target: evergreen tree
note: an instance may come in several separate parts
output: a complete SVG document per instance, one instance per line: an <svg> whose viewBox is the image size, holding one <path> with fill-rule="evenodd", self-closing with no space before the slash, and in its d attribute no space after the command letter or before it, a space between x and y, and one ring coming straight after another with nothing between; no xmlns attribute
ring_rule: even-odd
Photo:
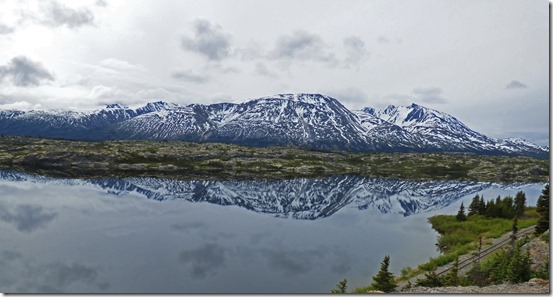
<svg viewBox="0 0 553 297"><path fill-rule="evenodd" d="M393 273L389 272L390 256L386 255L381 263L381 267L379 272L373 278L374 282L371 285L372 288L385 292L392 292L397 286Z"/></svg>
<svg viewBox="0 0 553 297"><path fill-rule="evenodd" d="M333 289L332 288L331 293L336 294L343 294L347 293L347 279L345 279L341 281L335 286L337 287Z"/></svg>
<svg viewBox="0 0 553 297"><path fill-rule="evenodd" d="M520 191L516 194L514 201L514 208L515 216L519 217L523 217L522 216L525 210L526 197L524 192Z"/></svg>
<svg viewBox="0 0 553 297"><path fill-rule="evenodd" d="M511 255L504 250L500 250L492 259L491 264L487 271L484 272L491 284L499 284L503 283L507 280L508 270L511 260Z"/></svg>
<svg viewBox="0 0 553 297"><path fill-rule="evenodd" d="M484 196L482 195L480 198L480 200L478 214L483 215L487 214L486 213L486 204L484 200Z"/></svg>
<svg viewBox="0 0 553 297"><path fill-rule="evenodd" d="M464 206L462 202L459 209L459 210L456 216L456 220L459 221L466 221L467 218L464 211Z"/></svg>
<svg viewBox="0 0 553 297"><path fill-rule="evenodd" d="M549 211L549 185L548 183L542 191L542 193L538 199L537 204L537 211L539 215L538 222L535 230L536 234L541 234L548 230L550 222L549 221L550 212Z"/></svg>
<svg viewBox="0 0 553 297"><path fill-rule="evenodd" d="M504 218L511 219L515 217L516 216L515 211L514 201L512 197L508 196L503 199L501 206L501 217Z"/></svg>
<svg viewBox="0 0 553 297"><path fill-rule="evenodd" d="M443 285L446 286L458 286L459 284L458 269L459 271L459 259L457 256L450 271L444 276L443 281Z"/></svg>
<svg viewBox="0 0 553 297"><path fill-rule="evenodd" d="M426 272L424 276L425 276L425 278L421 278L416 281L416 285L418 286L427 287L441 287L444 285L443 282L442 278L441 278L433 271L431 272Z"/></svg>
<svg viewBox="0 0 553 297"><path fill-rule="evenodd" d="M479 214L480 204L480 196L477 194L472 200L471 204L469 205L469 209L468 216Z"/></svg>
<svg viewBox="0 0 553 297"><path fill-rule="evenodd" d="M489 218L497 217L496 216L497 212L494 200L492 199L486 203L486 209L485 216Z"/></svg>
<svg viewBox="0 0 553 297"><path fill-rule="evenodd" d="M524 254L521 252L519 247L517 247L514 252L513 256L511 257L511 261L508 267L507 276L508 281L512 283L519 283L527 281L531 278L531 265L532 263L528 249Z"/></svg>

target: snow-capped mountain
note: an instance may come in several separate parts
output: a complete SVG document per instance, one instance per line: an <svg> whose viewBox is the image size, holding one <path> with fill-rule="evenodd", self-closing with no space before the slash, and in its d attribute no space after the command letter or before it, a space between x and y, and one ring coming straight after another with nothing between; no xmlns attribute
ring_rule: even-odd
<svg viewBox="0 0 553 297"><path fill-rule="evenodd" d="M516 189L517 185L505 185L490 183L459 181L430 181L422 182L377 178L367 178L356 176L340 176L317 179L303 178L287 180L261 180L241 181L225 180L217 181L195 180L176 180L153 178L136 178L132 177L117 179L112 178L102 179L57 179L10 171L0 171L0 180L7 181L61 184L71 186L94 186L111 195L118 196L134 193L150 199L161 201L170 200L181 200L198 203L207 203L228 206L236 206L260 213L272 215L277 217L312 220L327 217L344 208L351 208L359 210L374 210L384 214L388 213L401 214L405 216L436 210L446 207L463 197L490 189Z"/></svg>
<svg viewBox="0 0 553 297"><path fill-rule="evenodd" d="M158 101L135 109L116 104L112 104L100 109L84 111L52 110L47 111L27 110L0 110L0 134L9 135L36 136L83 140L132 139L148 139L161 140L165 139L229 143L256 146L295 145L314 149L363 151L434 152L472 152L476 153L548 157L549 149L518 139L494 139L472 130L451 115L415 104L408 106L389 106L383 109L365 108L361 110L350 111L334 98L318 94L282 94L252 100L242 103L221 103L208 105L194 104L184 106Z"/></svg>

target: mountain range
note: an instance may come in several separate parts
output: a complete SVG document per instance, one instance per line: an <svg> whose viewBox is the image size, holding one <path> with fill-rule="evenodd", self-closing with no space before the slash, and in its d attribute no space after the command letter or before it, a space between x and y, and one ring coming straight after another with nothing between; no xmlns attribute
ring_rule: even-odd
<svg viewBox="0 0 553 297"><path fill-rule="evenodd" d="M486 136L471 129L451 115L415 104L404 106L390 105L383 109L366 108L350 111L337 100L328 96L317 94L281 94L251 100L243 103L221 103L206 105L199 104L181 105L158 101L136 108L130 108L117 104L111 104L103 108L92 110L0 110L0 135L11 135L56 138L76 140L121 140L125 139L158 140L179 140L199 142L217 142L253 146L275 146L290 145L322 150L343 150L365 152L457 152L502 155L517 155L548 158L549 149L518 138L497 139Z"/></svg>

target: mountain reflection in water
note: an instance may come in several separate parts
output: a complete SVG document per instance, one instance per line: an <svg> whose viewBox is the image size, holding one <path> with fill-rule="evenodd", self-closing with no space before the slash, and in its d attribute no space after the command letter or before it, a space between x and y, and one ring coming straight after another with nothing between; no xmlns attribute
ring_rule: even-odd
<svg viewBox="0 0 553 297"><path fill-rule="evenodd" d="M441 209L453 203L462 197L489 189L514 189L525 186L522 184L500 185L502 184L462 181L412 181L378 178L368 178L357 176L340 176L321 178L302 178L286 180L252 180L248 181L228 180L176 180L157 178L141 178L137 177L90 179L60 179L44 177L9 171L0 171L0 179L10 181L28 181L38 183L56 183L72 185L92 185L100 187L108 194L119 196L135 192L150 199L161 201L181 199L192 202L206 202L219 205L233 205L260 213L270 214L279 217L311 220L327 217L346 207L362 210L373 209L385 214L389 213L400 214L404 216Z"/></svg>

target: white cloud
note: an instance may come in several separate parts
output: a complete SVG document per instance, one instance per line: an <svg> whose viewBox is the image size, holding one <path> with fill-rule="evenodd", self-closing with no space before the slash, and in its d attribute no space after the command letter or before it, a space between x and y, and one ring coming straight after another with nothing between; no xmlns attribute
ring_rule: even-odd
<svg viewBox="0 0 553 297"><path fill-rule="evenodd" d="M113 58L108 58L108 59L101 60L100 65L105 67L120 71L146 71L146 68L142 65L135 65L130 63L126 61Z"/></svg>

